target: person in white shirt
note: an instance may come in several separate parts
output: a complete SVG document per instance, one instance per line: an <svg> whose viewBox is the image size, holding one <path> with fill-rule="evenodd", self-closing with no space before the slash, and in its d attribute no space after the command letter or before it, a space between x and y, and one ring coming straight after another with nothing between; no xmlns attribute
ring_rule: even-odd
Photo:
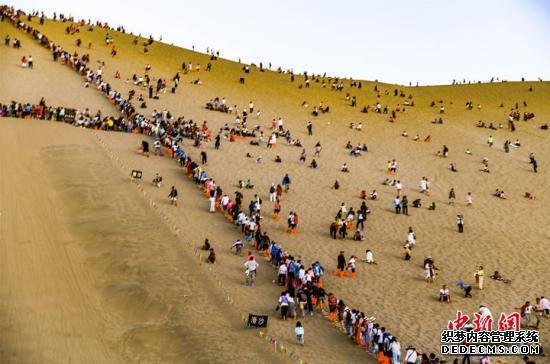
<svg viewBox="0 0 550 364"><path fill-rule="evenodd" d="M210 206L209 211L210 213L214 213L215 211L215 198L214 196L210 196L209 199Z"/></svg>
<svg viewBox="0 0 550 364"><path fill-rule="evenodd" d="M303 345L304 345L304 329L300 321L297 321L295 329L296 340L298 344Z"/></svg>
<svg viewBox="0 0 550 364"><path fill-rule="evenodd" d="M392 364L400 364L401 350L401 346L396 337L392 337L390 341L389 347L392 353Z"/></svg>
<svg viewBox="0 0 550 364"><path fill-rule="evenodd" d="M411 226L409 229L407 235L407 241L406 241L410 248L411 248L415 247L416 243L416 239L415 234Z"/></svg>
<svg viewBox="0 0 550 364"><path fill-rule="evenodd" d="M398 180L395 185L396 191L397 192L397 196L401 196L400 195L402 188L402 183Z"/></svg>
<svg viewBox="0 0 550 364"><path fill-rule="evenodd" d="M451 303L450 295L449 291L446 286L447 285L443 285L441 289L439 291L439 300L440 302L444 302Z"/></svg>
<svg viewBox="0 0 550 364"><path fill-rule="evenodd" d="M541 309L542 309L545 316L549 316L550 314L550 300L549 300L543 296L541 296L540 299L540 304L539 302Z"/></svg>
<svg viewBox="0 0 550 364"><path fill-rule="evenodd" d="M276 200L276 188L274 183L271 183L271 185L269 189L269 201L271 202L275 202Z"/></svg>
<svg viewBox="0 0 550 364"><path fill-rule="evenodd" d="M286 280L288 271L287 265L286 264L282 264L279 266L278 275L278 283L280 286L284 286L286 284Z"/></svg>
<svg viewBox="0 0 550 364"><path fill-rule="evenodd" d="M255 284L255 280L257 269L259 265L256 261L253 256L250 256L248 260L244 263L245 269L246 267L245 276L246 276L245 285L249 285L254 286Z"/></svg>
<svg viewBox="0 0 550 364"><path fill-rule="evenodd" d="M351 272L351 275L352 279L356 279L356 271L355 273L356 265L356 258L353 254L348 261L346 269Z"/></svg>
<svg viewBox="0 0 550 364"><path fill-rule="evenodd" d="M405 356L405 364L416 364L418 358L418 354L415 348L411 345L409 345L406 350L407 350Z"/></svg>
<svg viewBox="0 0 550 364"><path fill-rule="evenodd" d="M487 316L493 317L492 316L491 311L485 306L484 305L480 305L479 308L479 312L483 318Z"/></svg>
<svg viewBox="0 0 550 364"><path fill-rule="evenodd" d="M367 249L365 255L365 259L363 261L369 264L375 264L373 254L371 250Z"/></svg>

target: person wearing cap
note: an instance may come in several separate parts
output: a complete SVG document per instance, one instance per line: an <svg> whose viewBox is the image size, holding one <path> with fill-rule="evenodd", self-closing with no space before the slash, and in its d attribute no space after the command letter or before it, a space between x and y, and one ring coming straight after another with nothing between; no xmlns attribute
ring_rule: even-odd
<svg viewBox="0 0 550 364"><path fill-rule="evenodd" d="M406 349L405 357L404 362L405 360L405 364L416 364L418 357L418 353L413 345L409 345Z"/></svg>

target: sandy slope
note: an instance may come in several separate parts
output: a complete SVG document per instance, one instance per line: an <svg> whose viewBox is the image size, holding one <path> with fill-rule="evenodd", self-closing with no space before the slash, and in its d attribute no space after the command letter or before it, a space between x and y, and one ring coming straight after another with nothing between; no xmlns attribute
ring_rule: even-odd
<svg viewBox="0 0 550 364"><path fill-rule="evenodd" d="M483 143L490 130L474 128L473 123L480 119L504 121L502 109L495 107L503 99L508 103L532 96L523 91L506 91L509 85L496 85L494 93L487 93L483 111L464 112L462 106L476 87L453 92L455 105L448 107L444 125L429 124L437 111L426 106L411 109L395 124L388 124L381 116L352 114L349 108L314 119L314 137L305 136L306 110L298 106L304 98L313 101L308 89L291 103L259 88L239 88L222 83L206 82L202 87L185 85L178 95L166 95L150 106L168 109L196 120L207 120L214 130L232 120L232 116L203 110L201 102L215 96L225 96L231 104L245 105L251 97L264 114L257 122L266 128L272 117L281 115L296 136L303 140L310 160L315 142L320 140L324 148L318 171L297 164L301 149L281 144L272 151L242 143L223 143L220 152L208 145L209 163L207 169L227 192L233 193L237 179L252 178L258 188L245 192L245 201L257 192L266 202L269 182L278 182L287 171L294 179L292 190L283 200L283 216L291 210L298 211L301 223L299 236L291 237L282 233L283 222L273 222L266 213L265 228L269 235L308 263L317 258L331 271L339 251L360 255L367 248L373 249L379 265L358 267L358 281L327 278L327 287L353 305L373 314L400 339L403 346L412 343L427 350L438 350L440 331L459 309L472 313L481 302L490 307L494 313L509 312L537 295L550 296L550 287L543 275L550 262L546 246L550 237L547 222L549 210L547 158L549 154L548 133L537 129L534 123L518 123L518 132L495 131L496 145L491 150ZM49 172L57 176L48 190L58 190L68 180L83 174L80 188L86 190L87 200L100 206L84 215L93 221L121 219L98 237L67 207L66 213L87 248L91 244L93 258L82 268L84 276L106 270L120 275L116 282L105 279L88 284L105 293L115 322L100 337L108 343L122 337L132 338L129 348L114 351L132 357L160 356L162 351L138 351L166 334L136 333L125 335L124 322L132 322L134 314L141 318L164 317L172 305L181 304L181 294L170 284L159 284L168 274L160 260L149 258L168 247L151 243L152 238L173 239L152 215L147 218L143 203L93 142L89 132L56 125L76 151L84 144L94 151L78 158L79 152L68 153L73 159L63 162L67 152L53 149L43 156ZM146 186L161 208L177 221L185 235L197 246L208 236L218 251L220 262L216 269L235 298L237 312L223 317L238 317L240 312L265 312L273 315L278 290L270 283L275 274L263 264L257 286L253 291L242 286L241 260L229 252L230 243L239 236L238 231L217 214L213 216L207 213L207 202L193 184L186 180L173 162L156 157L145 159L135 153L141 136L101 133L108 146L131 168L144 169L146 181L158 170L165 177L166 185L159 190ZM307 346L299 351L308 361L353 362L366 358L322 318L306 319ZM373 212L367 223L367 241L361 243L328 239L328 227L341 202L358 208L360 189L379 190L381 200L369 204ZM410 209L411 216L394 216L391 205L394 188L379 185L385 176L385 161L397 157L400 178L410 201L420 196L417 185L423 175L432 181L432 197L423 199L424 204L434 201L439 205L436 211ZM515 281L510 286L488 281L484 292L474 291L474 299L463 299L454 284L459 278L473 284L473 267L478 264L484 264L486 275L497 269ZM37 65L55 73L56 78L76 91L63 95L67 103L103 106L92 90L85 90L76 76L58 65ZM42 73L21 73L33 87L27 87L20 96L23 100L44 95L51 103L60 94L48 87L32 95L41 86ZM408 226L414 226L418 239L412 262L402 261L400 253ZM431 254L440 268L437 283L428 286L423 280L422 258ZM367 143L371 151L357 159L351 158L343 147L348 140ZM287 342L292 340L291 324L273 320L269 330ZM176 210L165 204L168 189L174 183L182 195L182 206ZM439 284L449 285L455 300L450 306L436 301ZM40 133L47 133L51 124L20 121L14 131L32 135L29 125L40 125ZM432 135L433 143L415 143L399 136L404 128L411 134ZM549 111L539 99L529 101L539 121L549 119ZM141 72L140 60L114 60L116 69L128 61L127 76ZM524 145L506 155L501 149L505 138L519 138ZM204 288L189 284L188 289L201 295L219 295L217 287ZM465 235L456 233L454 216L463 212L466 220ZM125 243L124 231L135 231L150 240ZM540 172L532 173L526 157L531 150L538 157ZM366 118L362 133L347 129L346 122ZM105 246L93 242L98 238L119 243L114 251L104 252ZM492 173L483 175L479 170L482 156L489 157ZM176 250L161 256L169 261L190 259ZM457 192L456 206L445 205L447 193L452 186ZM451 150L449 159L438 158L434 154L445 143ZM504 201L490 195L497 188L504 189L510 198ZM12 54L7 61L1 52L2 65L17 64L20 54ZM474 194L474 207L464 207L464 197L469 190ZM183 276L198 274L202 283L203 271L181 267ZM548 321L544 321L541 333L545 348L549 338ZM93 166L94 175L79 166L68 167L78 161ZM264 157L261 165L245 157L246 152ZM440 88L426 90L425 99L437 98ZM69 207L76 199L65 195L57 197ZM446 168L450 161L457 163L459 173L452 173ZM521 197L527 190L538 196L533 202ZM144 299L143 288L156 293L154 300ZM94 48L91 53L98 58L105 57L103 48ZM346 161L352 173L342 174L338 168ZM221 326L236 324L218 316L215 321ZM141 284L139 277L147 271L153 278ZM342 187L338 192L329 188L337 178ZM117 87L127 91L132 86L117 80ZM279 153L285 162L280 165L271 161ZM101 190L88 183L88 179L105 185ZM22 299L9 300L13 306L22 307ZM13 326L18 330L32 323L25 321ZM102 215L106 207L113 205L112 215ZM2 192L8 199L16 194L7 194L4 177ZM14 98L3 89L1 95L3 100ZM195 317L181 315L181 325ZM186 355L176 350L168 349L169 355ZM471 148L472 156L464 155L465 148ZM221 302L213 307L226 310ZM3 65L1 77L8 77ZM16 208L13 202L5 206Z"/></svg>
<svg viewBox="0 0 550 364"><path fill-rule="evenodd" d="M252 333L243 332L237 315L232 308L224 308L224 300L211 281L198 271L197 261L185 253L179 240L174 237L128 183L127 179L115 168L87 130L73 129L64 125L3 119L0 125L1 145L17 154L2 153L0 166L2 178L1 199L2 263L0 268L2 283L0 290L2 323L1 361L17 363L57 363L68 362L91 363L136 362L148 363L169 362L216 362L229 359L276 362L281 358L273 355L268 347L247 344L257 340ZM27 142L28 148L19 148L23 134Z"/></svg>

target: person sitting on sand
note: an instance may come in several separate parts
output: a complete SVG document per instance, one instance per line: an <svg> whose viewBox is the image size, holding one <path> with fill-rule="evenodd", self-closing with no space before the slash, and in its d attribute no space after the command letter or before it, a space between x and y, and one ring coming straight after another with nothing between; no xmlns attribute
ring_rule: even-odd
<svg viewBox="0 0 550 364"><path fill-rule="evenodd" d="M465 154L470 155L472 154L470 150L471 149L466 149Z"/></svg>
<svg viewBox="0 0 550 364"><path fill-rule="evenodd" d="M315 169L319 166L318 165L315 159L312 159L311 163L310 163L309 167Z"/></svg>
<svg viewBox="0 0 550 364"><path fill-rule="evenodd" d="M345 147L347 149L352 149L353 147L353 146L350 141L348 141Z"/></svg>
<svg viewBox="0 0 550 364"><path fill-rule="evenodd" d="M505 195L504 191L497 188L494 194L494 196L498 197L502 199L506 199L506 195Z"/></svg>
<svg viewBox="0 0 550 364"><path fill-rule="evenodd" d="M210 248L209 253L209 254L206 261L209 263L215 264L216 260L216 255L213 248Z"/></svg>
<svg viewBox="0 0 550 364"><path fill-rule="evenodd" d="M239 180L238 184L240 189L241 188L251 189L255 186L254 185L249 179L247 180Z"/></svg>
<svg viewBox="0 0 550 364"><path fill-rule="evenodd" d="M334 183L333 188L336 190L338 190L340 186L338 181L336 180Z"/></svg>
<svg viewBox="0 0 550 364"><path fill-rule="evenodd" d="M202 245L201 250L209 251L211 247L210 242L209 244L209 239L205 239L203 246Z"/></svg>
<svg viewBox="0 0 550 364"><path fill-rule="evenodd" d="M353 240L358 241L362 241L366 240L366 238L362 230L358 229L357 229L355 233L354 232Z"/></svg>
<svg viewBox="0 0 550 364"><path fill-rule="evenodd" d="M349 172L349 167L348 169L347 163L344 163L341 168L341 171L345 173Z"/></svg>
<svg viewBox="0 0 550 364"><path fill-rule="evenodd" d="M511 283L512 281L511 279L505 278L497 271L494 271L493 275L492 275L489 277L497 281L505 283Z"/></svg>
<svg viewBox="0 0 550 364"><path fill-rule="evenodd" d="M420 208L422 206L421 201L421 199L415 199L414 201L413 199L412 206L415 208Z"/></svg>
<svg viewBox="0 0 550 364"><path fill-rule="evenodd" d="M276 157L274 161L277 163L282 163L282 160L280 156L278 155L276 155Z"/></svg>
<svg viewBox="0 0 550 364"><path fill-rule="evenodd" d="M408 134L406 130L404 130L401 135L401 136L406 137L408 137Z"/></svg>
<svg viewBox="0 0 550 364"><path fill-rule="evenodd" d="M367 196L367 191L365 190L361 190L360 195L359 194L360 199L365 200Z"/></svg>
<svg viewBox="0 0 550 364"><path fill-rule="evenodd" d="M365 253L365 257L362 261L368 264L376 264L375 260L374 259L373 252L369 249L367 249Z"/></svg>
<svg viewBox="0 0 550 364"><path fill-rule="evenodd" d="M449 291L446 286L447 285L442 285L442 287L439 291L439 300L440 302L444 302L451 303L451 300Z"/></svg>
<svg viewBox="0 0 550 364"><path fill-rule="evenodd" d="M525 193L524 197L529 199L531 200L535 199L535 197L533 193L529 192L525 192Z"/></svg>
<svg viewBox="0 0 550 364"><path fill-rule="evenodd" d="M433 203L428 207L429 208L427 209L432 211L436 209L436 205L435 202L431 202Z"/></svg>
<svg viewBox="0 0 550 364"><path fill-rule="evenodd" d="M418 141L420 139L419 134L417 134L413 137L413 141Z"/></svg>
<svg viewBox="0 0 550 364"><path fill-rule="evenodd" d="M377 199L377 195L378 195L376 190L374 190L369 194L369 198L372 200L376 200Z"/></svg>
<svg viewBox="0 0 550 364"><path fill-rule="evenodd" d="M457 172L456 166L455 163L450 163L449 168L452 172Z"/></svg>

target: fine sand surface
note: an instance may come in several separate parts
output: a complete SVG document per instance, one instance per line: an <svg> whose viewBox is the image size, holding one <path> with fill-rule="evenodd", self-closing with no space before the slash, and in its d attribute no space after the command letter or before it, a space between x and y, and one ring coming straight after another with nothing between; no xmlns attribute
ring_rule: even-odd
<svg viewBox="0 0 550 364"><path fill-rule="evenodd" d="M0 223L2 238L0 313L2 320L1 363L145 363L220 362L228 360L244 360L252 362L277 362L281 360L266 346L249 344L258 341L252 333L244 332L233 307L228 307L211 280L205 278L197 262L153 212L120 171L116 169L89 131L51 123L3 119L0 125L0 142L7 153L1 153L0 172L2 176ZM20 143L27 143L27 148L19 148Z"/></svg>
<svg viewBox="0 0 550 364"><path fill-rule="evenodd" d="M264 231L307 264L319 259L327 270L326 289L373 316L398 337L404 349L411 342L424 351L438 351L440 332L459 309L472 314L481 303L489 307L496 318L541 295L550 296L546 270L550 263L548 218L549 214L548 133L536 127L550 118L548 83L535 83L535 92L527 93L527 84L518 83L408 89L418 103L390 125L382 115L362 114L346 105L344 94L316 89L298 91L280 76L259 73L244 88L235 83L239 76L232 64L223 64L226 72L216 73L217 63L201 87L184 84L176 95L164 94L148 108L166 109L199 122L206 120L213 131L234 120L235 116L203 110L203 102L215 96L225 96L230 104L247 105L251 98L263 112L260 119L250 118L249 124L259 124L267 131L273 117L282 116L295 137L302 139L310 163L316 141L324 146L317 171L297 163L301 149L282 142L273 150L225 140L218 152L209 143L207 172L232 196L238 179L252 179L257 188L244 192L246 204L256 192L263 199ZM306 347L297 349L292 342L293 322L280 322L274 310L280 289L271 283L276 273L262 260L256 288L243 287L242 260L228 250L241 233L219 214L208 214L208 203L199 190L168 157L145 158L136 152L143 136L97 132L115 156L124 162L126 170L115 166L90 131L48 122L20 120L0 120L2 193L0 222L3 236L1 314L6 318L2 338L3 357L16 362L86 362L92 353L97 362L136 361L151 362L214 362L237 358L271 362L282 358L255 336L241 329L240 314L250 312L270 314L269 331L309 362L351 363L369 359L319 315L305 319ZM82 80L72 71L50 61L49 53L31 44L30 38L22 35L24 50L0 52L0 81L16 85L0 89L0 100L37 101L42 95L52 104L103 109L107 115L116 111L93 90L82 88ZM144 170L144 190L181 230L181 235L195 247L208 237L218 252L219 263L214 268L236 303L228 307L205 266L200 268L191 252L170 232L127 178L130 169ZM328 228L341 203L357 208L361 189L378 190L380 200L367 203L373 212L366 223L366 242L330 240ZM148 58L130 50L111 61L97 31L80 37L96 37L91 60L107 59L107 80L115 68L123 70L122 79L113 82L124 93L135 86L123 82L150 62L162 77L170 77L178 70L160 57ZM409 201L422 197L422 209L409 208L410 217L394 215L391 202L396 189L380 184L386 177L385 162L397 158L400 178ZM516 132L475 128L477 120L506 123L506 108L523 99L537 116L534 122L518 122ZM378 266L358 265L358 280L332 278L339 250L362 257L366 248L373 249ZM273 222L267 193L270 182L278 183L286 172L294 179L290 192L282 198L282 221ZM461 279L473 285L475 265L485 266L486 289L473 291L473 299L464 299L454 283ZM326 99L335 111L314 119L314 137L307 137L305 126L310 110L299 106L304 99L311 105ZM401 251L409 225L416 231L417 243L411 262L402 260ZM422 260L430 254L440 269L435 284L424 283ZM282 232L288 211L297 211L300 217L299 235L291 236ZM428 102L444 98L447 108L443 126L429 123L438 113ZM366 143L370 152L354 159L344 147L347 141ZM75 39L64 35L59 25L53 23L46 33L69 48ZM19 69L16 65L29 48L37 62L33 71ZM453 304L438 303L437 294L441 284L450 286ZM180 207L170 207L166 197L172 184L180 191ZM417 191L422 175L431 179L431 197L425 197ZM487 277L495 270L514 280L511 285L498 284ZM374 103L371 82L361 92L359 105ZM507 154L501 149L505 139L520 139L523 145ZM166 182L160 190L148 183L157 170ZM539 163L539 173L533 174L526 155L533 151ZM465 215L465 234L456 233L455 215ZM548 320L542 320L541 341L548 352ZM483 110L464 111L466 100L483 103ZM490 158L491 174L479 172L483 156ZM432 136L433 143L412 142L415 133ZM434 156L444 143L451 149L449 159ZM454 206L446 205L448 191L453 186L458 198ZM363 121L362 133L347 128L349 121ZM497 187L505 191L509 199L501 200L491 195ZM183 146L197 159L199 151L186 139ZM496 137L493 149L484 144L489 133ZM465 207L465 193L472 192L474 205ZM394 104L404 99L383 97L382 103ZM53 76L57 82L47 88L42 80ZM347 175L338 170L345 161L351 169ZM522 198L526 190L535 194L535 201ZM59 94L58 83L75 92ZM458 173L448 171L449 162L457 163ZM435 212L424 208L433 201L438 205ZM272 162L277 153L284 159L281 165ZM340 191L330 189L335 180L340 181ZM247 153L264 158L258 165ZM405 128L411 137L399 136ZM13 28L0 25L3 32ZM26 82L13 80L15 74Z"/></svg>

